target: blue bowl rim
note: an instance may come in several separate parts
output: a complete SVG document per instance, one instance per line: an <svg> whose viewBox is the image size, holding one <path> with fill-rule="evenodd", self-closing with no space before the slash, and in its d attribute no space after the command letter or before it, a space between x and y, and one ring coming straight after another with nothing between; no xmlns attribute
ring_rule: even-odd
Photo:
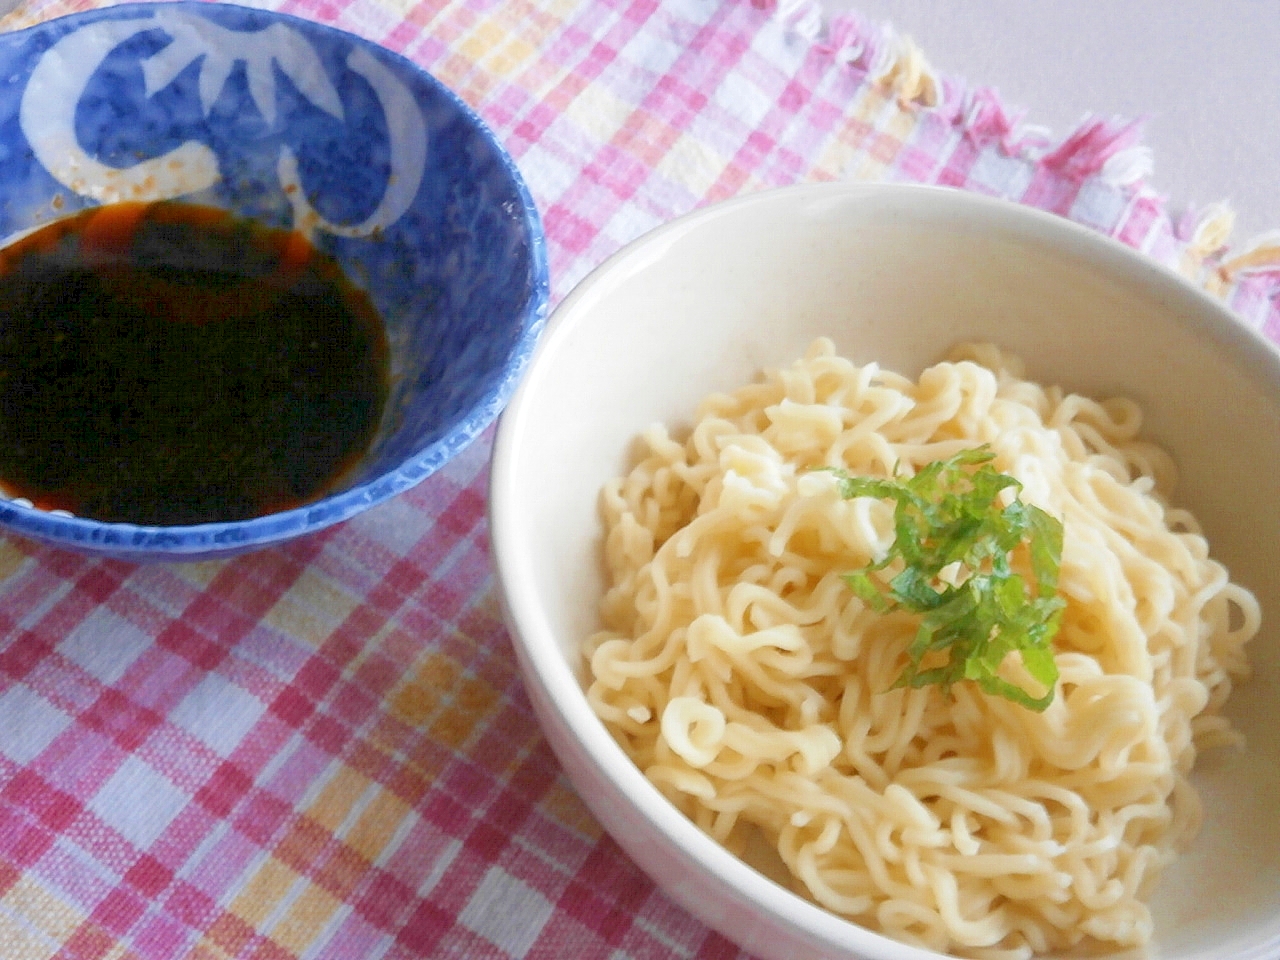
<svg viewBox="0 0 1280 960"><path fill-rule="evenodd" d="M261 548L337 524L423 481L471 443L496 419L522 377L546 320L550 296L550 280L544 227L530 190L509 152L486 122L459 95L422 66L374 42L347 31L290 14L219 1L217 7L279 22L300 24L306 31L327 34L365 47L423 78L488 142L516 190L528 239L532 284L518 319L521 334L513 345L499 379L449 431L393 469L377 477L302 506L246 520L170 526L101 521L73 515L68 516L25 506L10 499L0 499L0 528L72 549L179 559L187 555L207 556ZM6 35L11 39L63 24L125 16L161 8L209 9L207 0L160 0L98 8L54 18Z"/></svg>

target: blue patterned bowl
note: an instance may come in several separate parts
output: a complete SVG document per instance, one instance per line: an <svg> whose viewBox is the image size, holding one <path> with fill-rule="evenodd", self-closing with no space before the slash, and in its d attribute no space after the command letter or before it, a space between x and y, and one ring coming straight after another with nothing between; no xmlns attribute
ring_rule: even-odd
<svg viewBox="0 0 1280 960"><path fill-rule="evenodd" d="M548 290L544 239L538 213L516 167L484 123L449 89L406 60L351 35L289 16L222 4L180 2L123 5L61 18L0 39L0 158L0 237L7 241L61 216L115 201L175 199L218 207L278 227L301 230L367 292L388 327L392 386L379 434L345 487L309 505L249 520L164 527L102 522L33 508L22 500L0 499L0 527L71 549L135 560L207 559L259 548L335 524L421 481L475 439L500 411L525 366L545 318Z"/></svg>

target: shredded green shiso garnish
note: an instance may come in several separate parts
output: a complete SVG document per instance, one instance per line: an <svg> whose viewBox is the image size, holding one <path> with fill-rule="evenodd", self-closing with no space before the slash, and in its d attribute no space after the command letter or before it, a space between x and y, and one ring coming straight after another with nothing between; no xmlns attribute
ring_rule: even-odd
<svg viewBox="0 0 1280 960"><path fill-rule="evenodd" d="M907 651L910 662L895 682L894 688L939 684L947 693L961 679L976 682L982 690L1041 712L1052 702L1058 673L1050 644L1059 627L1064 601L1056 594L1063 537L1062 523L1036 506L1019 501L1020 482L989 465L995 456L985 445L927 465L913 476L884 479L852 476L835 469L843 498L870 497L894 501L896 540L883 559L842 578L859 597L877 612L903 610L922 615L920 626ZM1048 691L1039 698L997 675L1002 661L1017 650L1028 673ZM1010 556L1024 542L1034 584L1011 568ZM902 566L886 585L871 575L895 564ZM1015 496L1004 506L999 505L1001 491L1013 487ZM931 654L945 652L950 656L944 664ZM944 580L939 573L957 563Z"/></svg>

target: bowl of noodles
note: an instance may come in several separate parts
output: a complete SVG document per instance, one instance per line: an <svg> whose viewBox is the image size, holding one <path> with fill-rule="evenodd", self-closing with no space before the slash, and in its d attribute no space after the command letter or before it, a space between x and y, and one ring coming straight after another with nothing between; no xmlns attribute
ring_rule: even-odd
<svg viewBox="0 0 1280 960"><path fill-rule="evenodd" d="M821 184L764 192L705 208L642 237L608 260L562 302L498 431L490 488L494 557L514 645L532 704L570 780L603 825L665 893L760 958L1110 957L1251 960L1280 956L1280 523L1274 470L1280 462L1280 353L1200 290L1136 253L1060 218L986 198L922 186Z"/></svg>

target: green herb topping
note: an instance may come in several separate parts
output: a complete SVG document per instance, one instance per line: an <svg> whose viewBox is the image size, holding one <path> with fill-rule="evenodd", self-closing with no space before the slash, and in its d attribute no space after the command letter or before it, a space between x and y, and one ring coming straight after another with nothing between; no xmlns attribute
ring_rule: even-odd
<svg viewBox="0 0 1280 960"><path fill-rule="evenodd" d="M922 615L920 627L908 650L910 662L893 686L897 687L939 684L947 691L959 680L974 680L987 693L996 694L1040 712L1051 703L1058 674L1051 647L1065 602L1056 593L1063 536L1062 523L1037 507L1019 501L1020 482L989 465L995 456L985 445L927 465L914 476L885 479L854 477L836 469L843 498L870 497L895 501L895 542L883 559L843 578L862 600L877 611L904 610ZM1001 662L1016 649L1028 673L1049 691L1039 699L997 675ZM1024 562L1035 582L1030 585L1011 565L1011 556L1025 544ZM902 566L885 587L870 575L897 563ZM1003 508L998 502L1004 489L1014 488L1014 498ZM946 663L931 654L948 652ZM939 574L956 563L944 580Z"/></svg>

